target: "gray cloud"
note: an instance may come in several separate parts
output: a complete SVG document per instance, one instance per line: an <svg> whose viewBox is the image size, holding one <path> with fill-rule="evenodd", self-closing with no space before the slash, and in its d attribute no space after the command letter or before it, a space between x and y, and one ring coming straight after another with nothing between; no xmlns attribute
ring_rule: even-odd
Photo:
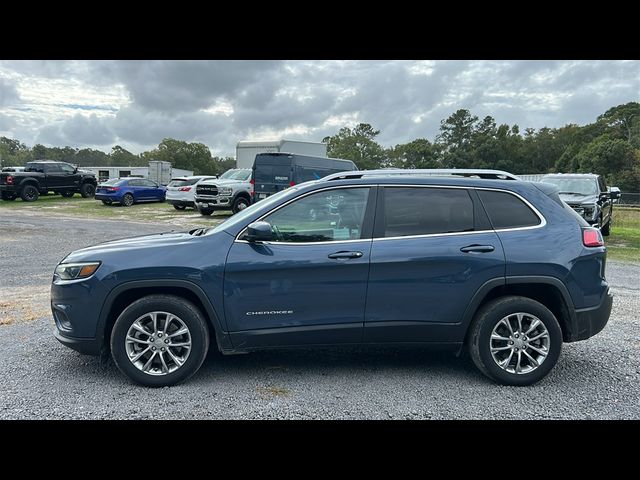
<svg viewBox="0 0 640 480"><path fill-rule="evenodd" d="M0 108L18 103L20 101L20 97L14 83L0 76Z"/></svg>
<svg viewBox="0 0 640 480"><path fill-rule="evenodd" d="M287 137L318 141L357 121L370 123L381 132L378 140L386 147L420 138L433 140L438 131L441 120L460 108L467 108L481 118L490 114L499 123L517 124L522 128L559 127L567 123L589 123L611 106L640 99L640 61L495 61L438 61L426 64L404 61L146 61L0 62L0 114L9 112L12 124L7 126L6 114L3 129L12 131L28 144L36 140L51 144L93 147L118 143L135 146L138 150L154 148L165 136L206 143L218 155L233 154L236 141L270 133L288 131ZM28 93L33 80L40 77L57 82L71 81L75 92L86 86L87 91L112 92L100 99L101 116L84 116L72 111L76 99L57 89L49 105L43 92ZM86 109L91 107L90 95L84 95L81 106ZM17 97L18 85L23 98Z"/></svg>
<svg viewBox="0 0 640 480"><path fill-rule="evenodd" d="M111 146L116 142L116 138L109 125L110 119L99 118L95 115L87 116L77 114L72 117L64 121L46 125L41 128L37 137L37 143L41 143L46 145L67 146L82 148L89 146Z"/></svg>

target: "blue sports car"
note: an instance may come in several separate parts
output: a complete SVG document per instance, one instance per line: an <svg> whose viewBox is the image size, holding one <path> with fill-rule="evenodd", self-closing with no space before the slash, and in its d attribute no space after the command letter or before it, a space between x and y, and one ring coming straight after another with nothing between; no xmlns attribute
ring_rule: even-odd
<svg viewBox="0 0 640 480"><path fill-rule="evenodd" d="M111 179L99 185L96 190L95 199L102 201L104 205L109 205L113 203L119 203L126 207L130 206L138 202L157 201L164 202L166 193L166 187L148 179L138 178L119 178L117 179Z"/></svg>

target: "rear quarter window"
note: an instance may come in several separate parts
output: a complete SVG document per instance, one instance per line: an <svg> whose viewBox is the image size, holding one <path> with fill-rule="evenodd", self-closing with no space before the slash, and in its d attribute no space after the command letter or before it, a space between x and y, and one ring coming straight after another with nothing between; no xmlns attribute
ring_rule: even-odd
<svg viewBox="0 0 640 480"><path fill-rule="evenodd" d="M511 193L495 191L481 190L476 190L482 202L492 224L495 229L521 228L539 225L541 221L534 211L524 202L519 198Z"/></svg>
<svg viewBox="0 0 640 480"><path fill-rule="evenodd" d="M384 237L396 237L435 234L465 232L474 230L474 212L473 203L467 190L463 189L429 188L413 187L385 187L384 196Z"/></svg>

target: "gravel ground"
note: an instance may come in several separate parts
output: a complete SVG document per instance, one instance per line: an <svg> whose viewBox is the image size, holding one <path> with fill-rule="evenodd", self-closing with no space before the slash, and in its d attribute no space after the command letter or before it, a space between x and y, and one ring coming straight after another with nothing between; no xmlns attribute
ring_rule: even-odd
<svg viewBox="0 0 640 480"><path fill-rule="evenodd" d="M114 419L207 418L252 419L258 418L477 419L640 419L640 341L638 313L640 306L640 265L609 262L606 270L616 296L611 320L603 332L588 341L565 345L558 365L548 377L533 387L521 388L497 386L481 375L468 358L456 359L453 355L426 352L420 349L390 347L283 350L224 357L212 352L200 371L187 384L156 390L133 386L110 361L102 365L97 358L81 355L60 345L51 334L53 324L48 307L48 286L54 265L72 250L113 238L166 231L167 225L25 216L1 209L0 254L2 258L0 296L0 419Z"/></svg>

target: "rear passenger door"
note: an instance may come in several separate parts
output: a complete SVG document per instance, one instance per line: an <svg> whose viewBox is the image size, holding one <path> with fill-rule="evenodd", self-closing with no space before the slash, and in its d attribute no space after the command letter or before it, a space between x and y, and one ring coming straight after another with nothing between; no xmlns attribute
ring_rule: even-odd
<svg viewBox="0 0 640 480"><path fill-rule="evenodd" d="M461 324L465 311L476 292L487 282L499 284L504 282L505 260L501 243L491 226L475 192L467 188L414 186L383 186L379 192L371 254L370 269L365 316L364 342L460 342L463 330Z"/></svg>

